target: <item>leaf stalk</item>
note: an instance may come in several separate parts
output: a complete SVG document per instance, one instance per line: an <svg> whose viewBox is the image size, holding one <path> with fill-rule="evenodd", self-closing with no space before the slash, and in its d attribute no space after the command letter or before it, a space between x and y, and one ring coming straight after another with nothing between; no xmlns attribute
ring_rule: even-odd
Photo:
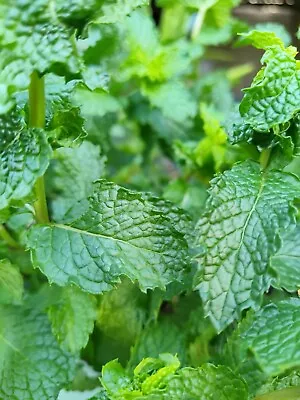
<svg viewBox="0 0 300 400"><path fill-rule="evenodd" d="M0 235L2 239L6 242L9 247L18 249L21 248L21 247L18 242L14 239L6 228L3 224L0 224Z"/></svg>
<svg viewBox="0 0 300 400"><path fill-rule="evenodd" d="M29 126L32 128L44 128L45 124L45 96L44 77L39 77L38 73L35 70L31 75L29 90ZM34 204L35 213L38 222L43 223L49 223L49 218L46 198L45 189L44 177L42 176L37 179L35 186L35 190L37 199Z"/></svg>

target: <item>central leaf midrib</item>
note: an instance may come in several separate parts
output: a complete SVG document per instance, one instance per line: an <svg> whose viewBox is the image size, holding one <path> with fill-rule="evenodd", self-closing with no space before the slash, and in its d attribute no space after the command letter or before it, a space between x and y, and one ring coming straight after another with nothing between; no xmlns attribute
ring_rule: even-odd
<svg viewBox="0 0 300 400"><path fill-rule="evenodd" d="M241 238L237 249L236 250L234 266L234 273L231 274L230 280L228 288L230 289L232 285L232 281L236 271L237 258L242 245L243 245L244 241L245 233L247 229L250 220L254 212L262 194L264 187L265 182L264 175L262 175L260 185L260 187L252 207L251 208L245 222L244 226L242 230ZM227 303L227 299L229 294L229 289L226 293L224 301L224 308Z"/></svg>
<svg viewBox="0 0 300 400"><path fill-rule="evenodd" d="M136 246L136 245L128 241L123 240L118 238L114 238L113 236L104 235L99 233L95 233L87 231L81 230L81 229L66 225L62 224L52 224L51 227L55 227L59 229L62 229L74 232L81 235L86 235L94 237L106 239L115 241L116 242L120 242L128 246L128 245L140 250L148 251L148 252L160 255L165 255L165 253L164 252L160 252L150 249L143 247Z"/></svg>

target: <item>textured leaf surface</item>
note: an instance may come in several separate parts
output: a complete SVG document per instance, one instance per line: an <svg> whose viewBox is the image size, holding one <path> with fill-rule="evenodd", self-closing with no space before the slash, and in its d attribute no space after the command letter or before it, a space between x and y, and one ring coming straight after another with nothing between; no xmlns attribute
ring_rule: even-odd
<svg viewBox="0 0 300 400"><path fill-rule="evenodd" d="M50 195L53 199L52 204L53 218L57 221L62 220L65 214L73 207L76 202L89 196L93 190L93 182L103 176L104 172L104 166L105 158L100 156L100 148L89 142L84 141L79 147L73 148L61 148L56 150L54 154L54 159L49 170L49 176L51 188Z"/></svg>
<svg viewBox="0 0 300 400"><path fill-rule="evenodd" d="M11 265L8 260L0 260L0 304L16 304L20 303L22 298L23 292L23 278L21 274L17 268Z"/></svg>
<svg viewBox="0 0 300 400"><path fill-rule="evenodd" d="M1 355L0 364L0 398L5 399L28 400L39 400L45 398L51 400L55 400L61 387L69 382L72 378L74 371L74 359L60 348L52 334L50 324L46 315L40 314L34 310L7 306L0 309L0 351Z"/></svg>
<svg viewBox="0 0 300 400"><path fill-rule="evenodd" d="M280 248L276 254L271 258L271 267L274 269L278 276L275 284L291 292L296 291L300 288L300 225L298 224L295 229L291 229L283 236L282 240L282 244Z"/></svg>
<svg viewBox="0 0 300 400"><path fill-rule="evenodd" d="M31 192L37 178L44 174L48 166L51 153L51 149L47 142L44 131L35 129L27 130L25 124L16 112L0 117L0 130L1 134L0 145L0 210L6 207L11 203L20 200L27 196Z"/></svg>
<svg viewBox="0 0 300 400"><path fill-rule="evenodd" d="M102 381L105 387L113 399L135 398L139 400L189 400L193 399L202 400L217 398L221 400L244 400L248 399L248 392L246 384L228 368L223 366L216 366L209 364L205 364L200 368L183 368L178 370L179 364L178 360L170 354L161 354L159 359L149 358L144 359L134 370L135 381L128 375L124 371L121 366L116 360L111 362L104 366Z"/></svg>
<svg viewBox="0 0 300 400"><path fill-rule="evenodd" d="M271 171L267 173L262 173L258 164L250 161L238 165L213 180L205 212L199 223L199 230L198 243L204 247L204 253L200 260L200 265L203 269L199 287L201 296L204 302L206 314L210 316L216 328L221 331L236 318L240 316L242 310L249 307L255 308L260 304L263 292L270 286L270 277L267 271L269 259L277 250L279 229L287 227L293 220L289 202L300 195L300 185L297 178L289 174L278 171Z"/></svg>
<svg viewBox="0 0 300 400"><path fill-rule="evenodd" d="M57 301L49 309L48 313L52 326L52 332L65 349L74 353L78 352L82 348L86 346L90 334L93 330L96 317L96 299L91 295L82 291L76 287L69 287L57 290Z"/></svg>
<svg viewBox="0 0 300 400"><path fill-rule="evenodd" d="M261 367L268 375L273 376L278 375L286 370L300 365L300 349L299 345L300 325L300 299L291 299L286 301L282 301L277 304L269 304L256 314L252 326L243 335Z"/></svg>
<svg viewBox="0 0 300 400"><path fill-rule="evenodd" d="M92 293L99 293L111 289L115 283L120 282L120 275L126 275L132 280L137 280L142 290L157 287L164 288L169 282L182 280L186 265L187 251L188 247L183 234L178 232L174 226L171 219L166 212L161 212L155 203L146 200L142 194L129 191L107 181L99 181L95 186L95 192L89 199L81 204L81 216L69 221L69 225L53 224L48 226L38 225L32 228L29 240L34 265L40 268L50 281L62 286L73 283Z"/></svg>
<svg viewBox="0 0 300 400"><path fill-rule="evenodd" d="M215 398L221 400L225 400L229 399L234 400L248 400L248 392L246 384L228 368L223 366L216 366L209 364L207 364L202 367L197 369L188 368L184 368L178 371L174 376L169 379L165 389L161 391L161 399L183 400L195 399L200 400L206 400L210 398Z"/></svg>
<svg viewBox="0 0 300 400"><path fill-rule="evenodd" d="M266 131L275 126L289 121L300 108L298 100L300 96L300 73L299 64L294 58L296 53L295 48L291 47L285 50L278 46L271 46L265 53L261 61L265 66L257 74L250 88L245 89L245 94L240 106L240 111L246 122L250 124L254 129Z"/></svg>
<svg viewBox="0 0 300 400"><path fill-rule="evenodd" d="M247 124L243 118L242 118L238 109L234 108L229 114L224 123L224 128L228 136L228 141L229 139L230 144L236 144L242 142L251 142L254 133L253 129L251 125Z"/></svg>

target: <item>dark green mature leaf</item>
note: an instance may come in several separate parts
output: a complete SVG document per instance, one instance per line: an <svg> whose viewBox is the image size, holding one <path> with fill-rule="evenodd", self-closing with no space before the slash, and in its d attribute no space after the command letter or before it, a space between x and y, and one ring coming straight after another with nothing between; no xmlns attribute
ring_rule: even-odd
<svg viewBox="0 0 300 400"><path fill-rule="evenodd" d="M39 267L49 280L63 287L71 282L92 293L99 293L109 290L120 281L120 276L126 275L133 281L137 280L142 290L158 287L163 288L173 281L182 281L185 272L188 248L184 235L176 230L171 218L166 211L162 212L154 203L144 198L142 194L133 192L106 181L99 181L95 186L94 194L86 201L79 204L80 216L73 217L70 211L69 224L38 225L32 228L28 244L32 251L32 259L35 267Z"/></svg>
<svg viewBox="0 0 300 400"><path fill-rule="evenodd" d="M0 209L5 208L11 204L20 200L29 195L38 177L42 176L45 172L48 166L51 153L51 149L46 139L44 131L37 129L27 129L24 121L17 110L9 114L5 115L0 118L0 130L1 134L0 149Z"/></svg>
<svg viewBox="0 0 300 400"><path fill-rule="evenodd" d="M17 307L6 307L0 307L0 351L1 355L0 364L0 398L5 399L27 400L56 399L60 388L65 385L72 379L74 372L75 360L67 353L61 349L52 334L50 325L47 316L36 311Z"/></svg>
<svg viewBox="0 0 300 400"><path fill-rule="evenodd" d="M131 356L129 362L130 368L136 365L144 359L142 358L151 357L157 358L161 353L168 353L177 354L181 362L184 362L186 358L186 332L178 328L173 321L163 320L147 326L138 338L131 351Z"/></svg>
<svg viewBox="0 0 300 400"><path fill-rule="evenodd" d="M85 140L78 148L63 148L57 149L54 153L54 160L50 166L49 175L51 185L50 196L54 197L52 203L53 218L57 221L62 220L65 214L73 207L76 202L89 196L93 190L93 182L103 176L104 172L104 168L105 158L100 156L100 148ZM76 190L74 191L75 186Z"/></svg>
<svg viewBox="0 0 300 400"><path fill-rule="evenodd" d="M23 292L23 278L19 270L15 267L7 260L0 260L0 304L16 304L20 303L22 298Z"/></svg>
<svg viewBox="0 0 300 400"><path fill-rule="evenodd" d="M255 130L267 131L276 126L287 122L298 112L300 108L298 99L300 95L300 74L299 63L295 60L296 50L293 46L285 49L276 42L275 43L276 35L269 33L273 38L269 40L265 33L257 32L259 39L258 43L255 42L256 34L253 39L250 32L248 37L251 43L267 50L261 61L265 65L258 73L254 79L250 88L244 89L245 94L240 106L240 111L246 122L252 126ZM261 45L261 36L265 36L266 42Z"/></svg>
<svg viewBox="0 0 300 400"><path fill-rule="evenodd" d="M231 144L236 144L242 142L251 142L253 137L254 131L250 124L246 123L244 119L241 116L237 106L233 111L229 114L223 125L226 132L228 136L228 139Z"/></svg>
<svg viewBox="0 0 300 400"><path fill-rule="evenodd" d="M200 293L204 302L206 314L210 317L216 328L221 331L236 318L240 316L243 309L250 307L256 308L261 304L263 292L269 288L271 278L267 270L269 259L276 251L278 247L278 236L280 229L284 229L293 222L293 213L289 203L296 197L300 197L300 183L295 176L279 171L262 172L258 164L252 161L248 161L235 166L213 180L205 212L198 225L198 236L197 243L204 247L204 253L200 258L200 265L203 269L199 284Z"/></svg>
<svg viewBox="0 0 300 400"><path fill-rule="evenodd" d="M73 353L77 353L80 349L85 347L88 341L90 333L93 331L96 318L96 299L91 295L82 291L75 287L67 287L56 291L56 300L54 304L50 306L48 313L52 326L52 332L62 346L67 350Z"/></svg>
<svg viewBox="0 0 300 400"><path fill-rule="evenodd" d="M255 356L262 369L270 376L275 376L289 369L300 365L300 351L298 339L300 331L300 300L295 298L286 301L282 301L276 304L269 304L255 314L253 323L250 327L242 336Z"/></svg>
<svg viewBox="0 0 300 400"><path fill-rule="evenodd" d="M276 285L285 289L291 292L296 291L300 288L300 276L299 272L300 260L300 226L299 224L293 229L291 229L284 234L282 238L282 243L280 248L277 252L271 259L271 266L275 271L277 275Z"/></svg>

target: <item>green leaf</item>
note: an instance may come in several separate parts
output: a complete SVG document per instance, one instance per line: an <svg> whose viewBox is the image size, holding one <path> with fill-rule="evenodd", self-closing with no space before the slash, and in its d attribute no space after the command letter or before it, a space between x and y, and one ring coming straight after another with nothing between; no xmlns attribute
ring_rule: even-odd
<svg viewBox="0 0 300 400"><path fill-rule="evenodd" d="M148 98L152 106L159 108L165 117L169 118L174 121L182 123L186 122L189 119L195 117L196 113L196 103L187 88L179 81L170 81L161 85L144 85L142 88L142 94Z"/></svg>
<svg viewBox="0 0 300 400"><path fill-rule="evenodd" d="M263 23L259 23L255 25L254 29L255 31L268 32L272 32L283 42L284 46L288 46L292 43L292 39L290 34L284 25L279 23L273 22L267 22Z"/></svg>
<svg viewBox="0 0 300 400"><path fill-rule="evenodd" d="M75 205L77 201L84 199L92 193L93 189L93 182L103 176L104 172L104 168L105 158L100 156L100 148L85 140L78 148L63 148L57 149L54 153L54 159L50 165L49 174L49 193L52 198L52 206L53 218L57 221L62 220L65 214ZM73 190L76 186L76 191Z"/></svg>
<svg viewBox="0 0 300 400"><path fill-rule="evenodd" d="M53 147L59 147L61 146L70 147L80 143L82 139L87 135L84 125L85 121L81 114L81 110L80 109L73 99L74 87L76 85L76 81L74 81L68 85L63 82L65 80L50 74L45 81L46 87L46 129L48 137Z"/></svg>
<svg viewBox="0 0 300 400"><path fill-rule="evenodd" d="M268 48L261 61L265 65L258 73L254 79L250 88L244 89L245 94L240 106L241 115L250 126L257 130L263 131L267 131L274 127L287 122L300 110L298 99L300 95L300 71L299 66L295 58L296 52L295 48L291 47L284 49L278 45L274 45Z"/></svg>
<svg viewBox="0 0 300 400"><path fill-rule="evenodd" d="M269 288L271 278L267 270L269 259L278 249L278 233L294 222L294 217L289 203L300 194L300 185L298 180L295 176L279 171L262 172L258 164L250 160L232 167L233 169L218 176L211 182L210 196L207 202L206 209L198 224L198 236L197 243L204 247L204 253L199 259L201 270L199 290L205 306L205 312L211 319L218 331L221 331L235 319L240 317L241 311L249 307L257 308L261 303L263 292Z"/></svg>
<svg viewBox="0 0 300 400"><path fill-rule="evenodd" d="M128 15L138 7L144 6L149 4L149 0L119 0L115 1L111 0L107 0L104 4L101 9L102 16L100 16L97 20L98 23L118 23L124 21L127 15Z"/></svg>
<svg viewBox="0 0 300 400"><path fill-rule="evenodd" d="M300 374L299 370L292 370L288 375L274 378L262 386L259 390L257 394L260 395L266 394L270 394L270 399L272 399L272 394L275 395L275 393L273 392L281 391L284 389L290 388L295 386L297 391L294 393L300 394ZM288 391L286 392L281 392L280 394L284 393L288 394L294 392ZM266 400L269 398L267 397L266 396ZM289 399L290 400L290 397L288 397ZM284 399L284 397L281 398Z"/></svg>
<svg viewBox="0 0 300 400"><path fill-rule="evenodd" d="M102 368L102 373L101 382L104 387L107 391L109 395L115 396L124 390L132 390L132 385L130 377L120 363L116 360L113 360L108 363Z"/></svg>
<svg viewBox="0 0 300 400"><path fill-rule="evenodd" d="M276 285L285 289L291 292L296 292L300 287L299 267L300 259L300 225L298 224L297 226L291 229L284 234L282 238L282 243L280 248L277 252L271 259L271 266L275 271L277 275Z"/></svg>
<svg viewBox="0 0 300 400"><path fill-rule="evenodd" d="M57 398L59 390L73 378L74 370L75 360L67 353L61 349L52 334L50 325L47 316L32 309L5 306L0 308L0 351L1 355L0 364L0 397L4 399L28 400L53 399Z"/></svg>
<svg viewBox="0 0 300 400"><path fill-rule="evenodd" d="M63 348L73 353L77 353L81 349L85 347L88 341L90 333L93 331L96 318L96 299L91 295L82 291L75 287L67 287L56 291L56 300L54 304L50 306L48 313L52 326L52 331L54 335Z"/></svg>
<svg viewBox="0 0 300 400"><path fill-rule="evenodd" d="M300 300L294 298L274 304L269 304L255 314L253 323L247 331L242 336L253 353L263 371L264 371L270 376L275 376L289 369L300 365L300 351L298 343L298 339L300 330L300 314L299 312Z"/></svg>
<svg viewBox="0 0 300 400"><path fill-rule="evenodd" d="M30 194L37 179L44 174L48 166L51 153L51 149L47 142L44 131L37 129L28 129L18 110L16 110L11 113L0 117L0 129L1 133L0 150L0 210L21 200Z"/></svg>
<svg viewBox="0 0 300 400"><path fill-rule="evenodd" d="M0 260L0 304L17 304L21 302L23 294L23 278L19 270L15 267L7 260Z"/></svg>
<svg viewBox="0 0 300 400"><path fill-rule="evenodd" d="M239 44L237 45L251 45L259 49L267 50L269 47L274 46L279 46L283 51L284 49L284 44L283 42L274 32L266 30L264 31L260 29L260 30L254 29L256 30L252 30L249 32L240 34L241 37L237 43Z"/></svg>
<svg viewBox="0 0 300 400"><path fill-rule="evenodd" d="M220 357L221 362L231 368L233 372L242 377L247 383L250 393L255 393L267 379L266 375L260 368L253 354L249 352L247 343L243 338L244 333L249 329L253 322L254 311L249 311L246 316L235 328L232 333L228 338L226 343L222 349Z"/></svg>
<svg viewBox="0 0 300 400"><path fill-rule="evenodd" d="M171 321L163 320L147 326L141 333L131 351L131 356L129 362L129 366L132 367L138 364L143 358L150 357L157 358L159 354L166 353L177 354L180 360L184 362L186 358L186 333L177 327L176 324Z"/></svg>
<svg viewBox="0 0 300 400"><path fill-rule="evenodd" d="M199 143L194 150L194 155L196 163L201 167L211 159L213 160L216 172L220 169L225 160L226 146L226 141L227 137L225 132L221 126L220 121L213 109L206 104L201 102L200 107L200 115L203 121L203 129L205 136Z"/></svg>
<svg viewBox="0 0 300 400"><path fill-rule="evenodd" d="M116 283L120 282L120 276L126 275L133 281L137 280L142 290L158 287L163 288L173 281L181 281L185 272L188 246L183 234L177 231L167 211L162 212L154 203L144 198L142 194L133 192L102 180L95 184L94 194L86 201L80 202L76 208L77 215L74 220L74 211L69 213L69 224L38 225L31 228L28 247L32 249L32 258L34 266L40 268L50 281L62 286L72 283L91 293L101 293L111 289Z"/></svg>
<svg viewBox="0 0 300 400"><path fill-rule="evenodd" d="M141 331L143 326L146 321L147 313L147 298L145 294L141 293L137 286L133 285L129 280L124 280L118 287L103 295L98 309L97 318L97 322L99 329L107 335L107 336L125 343L133 344L136 337Z"/></svg>
<svg viewBox="0 0 300 400"><path fill-rule="evenodd" d="M233 373L230 369L224 366L215 366L211 364L205 364L200 368L194 369L187 367L180 370L168 380L165 389L156 392L161 395L160 399L185 400L193 399L202 400L206 400L209 398L215 398L221 400L225 400L229 399L234 400L248 400L248 392L247 387L244 381Z"/></svg>
<svg viewBox="0 0 300 400"><path fill-rule="evenodd" d="M228 140L230 144L235 144L243 142L251 142L253 138L254 132L253 128L248 124L245 121L241 116L237 106L232 111L228 116L223 125L226 132L228 136Z"/></svg>

